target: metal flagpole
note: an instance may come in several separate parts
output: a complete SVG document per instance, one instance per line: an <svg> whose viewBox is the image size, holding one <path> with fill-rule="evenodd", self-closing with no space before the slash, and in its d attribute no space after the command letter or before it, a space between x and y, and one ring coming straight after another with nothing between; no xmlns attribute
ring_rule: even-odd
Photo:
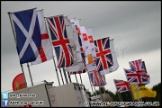
<svg viewBox="0 0 162 108"><path fill-rule="evenodd" d="M122 98L121 94L118 92L117 93L120 101L123 101Z"/></svg>
<svg viewBox="0 0 162 108"><path fill-rule="evenodd" d="M89 73L87 72L89 80L91 86L92 92L96 95L97 95L94 91L93 86L92 88L92 83L90 79Z"/></svg>
<svg viewBox="0 0 162 108"><path fill-rule="evenodd" d="M71 79L70 74L71 73L67 72L69 78L69 82L72 83Z"/></svg>
<svg viewBox="0 0 162 108"><path fill-rule="evenodd" d="M147 71L146 66L144 61L142 61L142 62L144 66L145 71L147 74Z"/></svg>
<svg viewBox="0 0 162 108"><path fill-rule="evenodd" d="M32 86L34 85L33 82L33 80L31 74L30 68L28 62L27 65L29 73Z"/></svg>
<svg viewBox="0 0 162 108"><path fill-rule="evenodd" d="M75 78L77 83L79 84L78 81L76 74L75 73Z"/></svg>
<svg viewBox="0 0 162 108"><path fill-rule="evenodd" d="M60 87L60 81L57 69L54 57L53 56L53 60L54 64L57 77L59 85Z"/></svg>
<svg viewBox="0 0 162 108"><path fill-rule="evenodd" d="M13 24L13 22L12 22L10 14L12 13L8 12L9 17L12 30L14 39L15 41L15 45L16 43L16 36ZM24 71L23 66L24 65L20 64L21 69L23 74L26 86L27 88L27 83Z"/></svg>
<svg viewBox="0 0 162 108"><path fill-rule="evenodd" d="M132 92L132 88L131 88L130 84L128 84L130 88L130 92L132 99L132 101L134 101L134 97Z"/></svg>
<svg viewBox="0 0 162 108"><path fill-rule="evenodd" d="M81 84L83 84L81 76L81 74L79 74L80 78Z"/></svg>
<svg viewBox="0 0 162 108"><path fill-rule="evenodd" d="M101 94L101 99L103 102L103 95L101 91L101 87L103 86L99 86L100 96Z"/></svg>
<svg viewBox="0 0 162 108"><path fill-rule="evenodd" d="M65 70L65 68L63 68L64 78L65 76L66 85L68 83L67 76Z"/></svg>
<svg viewBox="0 0 162 108"><path fill-rule="evenodd" d="M60 67L59 69L62 80L64 86L64 81L62 75Z"/></svg>

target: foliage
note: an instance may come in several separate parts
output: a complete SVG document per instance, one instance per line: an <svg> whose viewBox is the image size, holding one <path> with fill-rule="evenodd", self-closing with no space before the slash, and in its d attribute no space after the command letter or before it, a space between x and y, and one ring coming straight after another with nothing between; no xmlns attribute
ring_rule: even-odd
<svg viewBox="0 0 162 108"><path fill-rule="evenodd" d="M106 93L109 94L113 101L134 101L133 98L132 92L129 91L121 93L116 92L114 95L114 93L110 91L105 89L105 87L100 87L100 89L95 91L95 92L97 95L102 93ZM158 84L153 86L152 89L153 91L154 89L157 93L156 97L154 98L145 98L147 97L143 98L142 97L142 101L147 102L153 102L151 103L155 102L159 102L159 103L161 107L161 82ZM95 94L94 93L90 96L94 96ZM123 98L118 98L121 97Z"/></svg>

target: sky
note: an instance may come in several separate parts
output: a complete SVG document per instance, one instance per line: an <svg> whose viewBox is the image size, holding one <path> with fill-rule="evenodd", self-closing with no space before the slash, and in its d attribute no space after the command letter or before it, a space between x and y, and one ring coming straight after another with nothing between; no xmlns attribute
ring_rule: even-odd
<svg viewBox="0 0 162 108"><path fill-rule="evenodd" d="M114 93L116 92L116 88L113 79L118 79L126 81L126 77L123 68L130 69L128 62L133 60L142 59L145 63L147 71L150 76L150 83L145 86L152 88L155 85L161 82L161 1L1 1L1 65L1 92L8 91L12 90L12 81L16 75L22 72L21 69L14 39L11 24L9 19L8 12L15 12L28 9L35 8L35 6L38 10L43 9L44 16L46 17L58 15L60 14L67 15L69 19L76 17L77 19L81 19L79 25L93 28L93 35L95 40L100 39L106 37L110 37L110 39L114 39L114 45L117 58L119 64L119 68L115 71L105 76L107 84L103 87ZM47 80L49 82L54 82L53 86L58 86L58 83L57 79L54 65L52 60L36 65L31 65L29 62L30 69L34 84L35 85L42 83L43 80ZM83 83L88 90L92 92L87 73L81 75ZM27 66L27 64L23 64L26 79L28 86L31 86L31 83ZM76 82L75 76L71 75L72 82ZM80 84L81 83L79 75L76 76ZM96 91L99 87L95 87Z"/></svg>

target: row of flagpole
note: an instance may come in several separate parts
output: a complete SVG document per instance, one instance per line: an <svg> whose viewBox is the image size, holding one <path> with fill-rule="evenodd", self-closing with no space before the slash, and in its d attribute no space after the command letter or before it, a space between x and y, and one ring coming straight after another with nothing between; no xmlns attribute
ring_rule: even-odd
<svg viewBox="0 0 162 108"><path fill-rule="evenodd" d="M63 85L64 85L66 81L66 84L69 83L73 82L71 81L71 77L70 73L65 71L65 68L62 69L63 70L64 78L63 80L63 77L62 72L60 68L58 68L56 67L56 63L54 58L53 56L53 61L56 73L56 75L59 87L61 84L61 80L60 82L59 74L60 74ZM13 22L11 19L10 13L11 14L9 11L8 13L11 25L14 38L15 42L16 45L16 34L14 29ZM32 86L34 86L34 84L30 68L29 64L27 61L27 66L28 70L31 83ZM95 88L92 84L92 83L90 79L89 73L87 72L88 77L90 84L92 92L95 96L96 94L97 96ZM23 74L26 86L27 88L27 81L25 76L24 67L23 69L23 64L20 63L21 70ZM80 73L79 75L81 84L83 84L82 78ZM75 75L75 79L77 83L79 83L78 80L76 73ZM45 22L46 26L47 28L47 25ZM49 33L48 29L47 30ZM65 78L65 82L64 80Z"/></svg>

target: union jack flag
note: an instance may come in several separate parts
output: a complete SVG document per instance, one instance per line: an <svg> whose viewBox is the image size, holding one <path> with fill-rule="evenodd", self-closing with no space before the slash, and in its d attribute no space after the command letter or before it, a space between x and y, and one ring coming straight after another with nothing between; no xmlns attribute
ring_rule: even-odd
<svg viewBox="0 0 162 108"><path fill-rule="evenodd" d="M62 15L58 15L60 16L55 16L51 18L46 18L47 20L48 26L51 34L52 42L53 45L56 53L58 64L58 68L63 67L71 66L73 63L73 57L72 50L69 44L70 44L70 42L67 36L66 28L65 25L64 20L64 16Z"/></svg>
<svg viewBox="0 0 162 108"><path fill-rule="evenodd" d="M86 70L85 69L81 70L72 72L70 72L70 75L77 74L81 74L86 72Z"/></svg>
<svg viewBox="0 0 162 108"><path fill-rule="evenodd" d="M114 82L116 86L118 92L120 93L128 91L130 91L129 83L127 81L119 80L114 79Z"/></svg>
<svg viewBox="0 0 162 108"><path fill-rule="evenodd" d="M94 71L89 71L88 73L91 80L93 84L93 86L102 86L106 85L106 82L105 75L101 75L97 70L92 70Z"/></svg>
<svg viewBox="0 0 162 108"><path fill-rule="evenodd" d="M142 84L146 84L150 83L150 76L146 73L142 73L142 74L131 70L129 69L124 69L127 79L128 82L131 83Z"/></svg>
<svg viewBox="0 0 162 108"><path fill-rule="evenodd" d="M107 69L112 66L113 66L113 62L110 48L110 44L109 37L108 37L106 38L105 38L97 40L94 41L96 48L96 59L97 71L101 71Z"/></svg>
<svg viewBox="0 0 162 108"><path fill-rule="evenodd" d="M145 72L144 63L143 65L142 59L138 59L138 60L131 61L129 62L131 70L134 71L138 72L139 73L143 72L141 73Z"/></svg>

